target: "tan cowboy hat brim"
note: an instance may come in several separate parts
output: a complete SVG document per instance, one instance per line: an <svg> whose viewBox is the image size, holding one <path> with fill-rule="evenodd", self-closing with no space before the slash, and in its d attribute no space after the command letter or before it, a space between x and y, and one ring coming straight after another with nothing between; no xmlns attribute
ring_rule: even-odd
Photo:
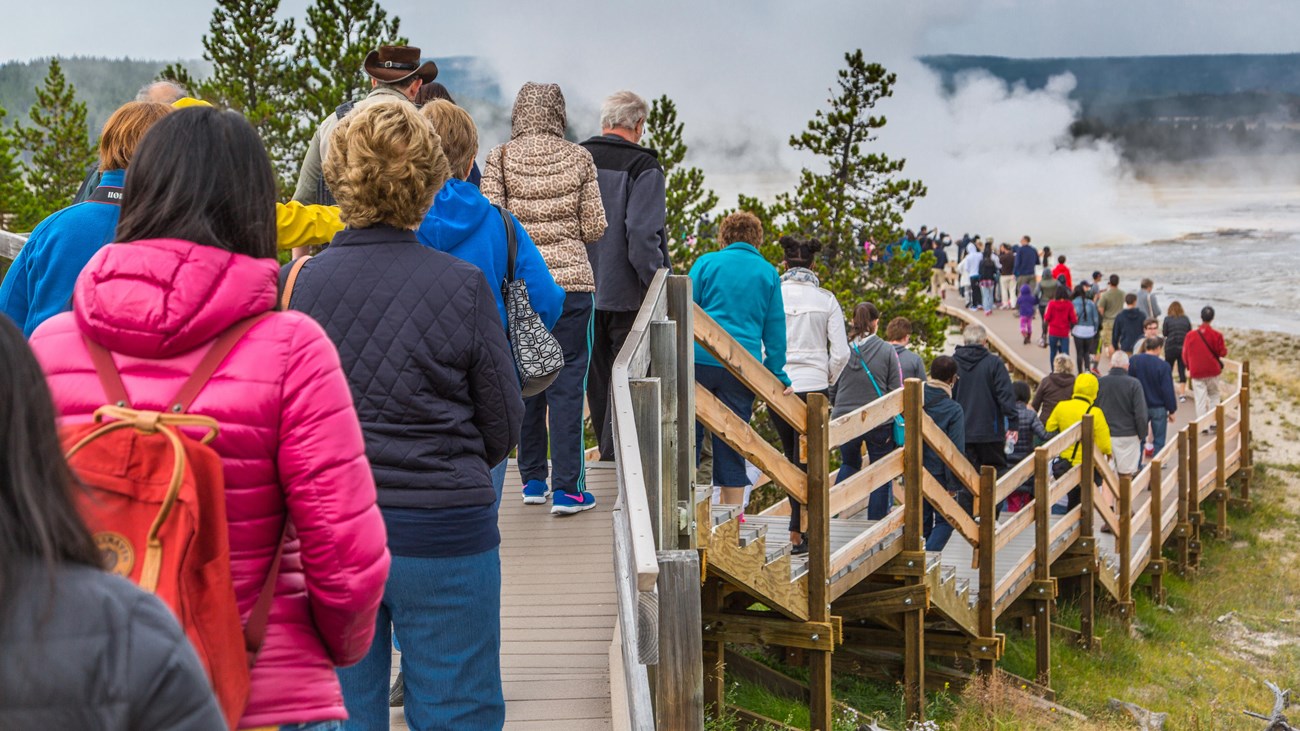
<svg viewBox="0 0 1300 731"><path fill-rule="evenodd" d="M381 82L390 83L400 82L418 76L424 84L430 82L437 78L438 69L434 61L425 61L413 70L406 68L396 68L386 65L378 60L378 50L371 50L367 55L363 63L363 69L371 77Z"/></svg>

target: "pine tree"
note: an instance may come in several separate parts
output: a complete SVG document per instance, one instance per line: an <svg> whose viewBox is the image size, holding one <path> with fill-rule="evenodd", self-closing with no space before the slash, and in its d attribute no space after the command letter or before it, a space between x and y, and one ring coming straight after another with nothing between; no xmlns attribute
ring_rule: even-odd
<svg viewBox="0 0 1300 731"><path fill-rule="evenodd" d="M697 167L683 165L688 149L683 136L684 124L678 121L675 103L665 94L652 102L645 126L647 134L646 145L657 151L666 177L666 233L669 239L670 259L679 271L688 271L697 257L716 248L710 227L701 227L700 222L708 219L718 202L718 197L713 191L705 187L703 171ZM691 235L697 238L692 246L688 239Z"/></svg>
<svg viewBox="0 0 1300 731"><path fill-rule="evenodd" d="M49 69L42 86L36 88L37 102L29 111L30 126L17 126L13 134L22 150L31 154L25 177L26 189L12 225L17 231L29 230L50 214L70 204L86 174L88 168L96 159L96 148L90 143L86 119L86 104L77 101L74 87L68 83L57 59L51 59Z"/></svg>
<svg viewBox="0 0 1300 731"><path fill-rule="evenodd" d="M865 153L864 148L876 139L875 132L886 125L885 117L871 114L879 101L892 95L897 76L879 64L865 62L861 49L845 54L846 67L838 72L839 94L829 100L830 110L818 110L802 134L790 137L790 145L795 149L809 152L823 160L824 171L802 170L796 192L781 199L782 206L791 216L794 229L823 241L823 254L829 266L856 249L857 233L881 243L898 238L903 214L927 191L921 182L899 178L906 160L893 159L882 153Z"/></svg>
<svg viewBox="0 0 1300 731"><path fill-rule="evenodd" d="M294 182L307 137L306 126L293 115L288 102L301 72L292 55L295 26L292 19L281 21L276 18L280 0L217 0L209 25L209 33L203 36L204 58L213 63L213 75L195 87L189 73L177 66L163 70L178 81L189 80L187 87L204 99L242 113L259 133L275 165L282 189L289 188Z"/></svg>
<svg viewBox="0 0 1300 731"><path fill-rule="evenodd" d="M22 166L19 156L19 145L12 131L4 127L3 122L8 113L0 106L0 229L11 230L19 230L12 223L13 218L19 211L23 205L25 190Z"/></svg>
<svg viewBox="0 0 1300 731"><path fill-rule="evenodd" d="M192 95L201 95L202 84L192 76L188 69L179 63L172 63L163 68L154 79L158 81L170 81L180 86Z"/></svg>
<svg viewBox="0 0 1300 731"><path fill-rule="evenodd" d="M308 8L305 26L298 39L297 55L306 65L302 87L296 96L298 109L314 125L346 101L359 99L369 92L370 83L362 68L364 60L369 51L381 45L404 45L407 41L399 36L400 19L394 15L390 21L387 12L374 0L315 0Z"/></svg>

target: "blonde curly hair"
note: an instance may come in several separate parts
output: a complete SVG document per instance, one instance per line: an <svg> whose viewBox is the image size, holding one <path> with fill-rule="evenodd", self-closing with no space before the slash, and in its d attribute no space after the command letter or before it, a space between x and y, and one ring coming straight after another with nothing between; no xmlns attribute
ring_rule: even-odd
<svg viewBox="0 0 1300 731"><path fill-rule="evenodd" d="M350 227L361 228L382 224L407 229L417 228L431 206L437 192L450 176L450 168L433 125L406 101L376 103L357 108L338 123L330 138L329 153L323 165L323 176L339 206L341 220Z"/></svg>

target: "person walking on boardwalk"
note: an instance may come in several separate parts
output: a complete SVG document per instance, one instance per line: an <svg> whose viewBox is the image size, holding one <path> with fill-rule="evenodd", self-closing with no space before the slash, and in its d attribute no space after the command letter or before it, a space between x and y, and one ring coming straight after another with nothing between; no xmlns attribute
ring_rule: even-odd
<svg viewBox="0 0 1300 731"><path fill-rule="evenodd" d="M965 448L965 417L962 408L952 397L952 391L957 378L957 364L951 356L941 355L932 360L929 379L925 382L923 407L927 415L961 453ZM923 454L923 466L969 515L972 511L974 498L936 451L926 445ZM950 538L953 529L948 522L928 501L924 501L922 520L926 551L941 552Z"/></svg>
<svg viewBox="0 0 1300 731"><path fill-rule="evenodd" d="M1071 398L1061 402L1054 408L1044 426L1051 437L1068 429L1081 421L1085 415L1093 416L1093 444L1105 455L1112 454L1112 442L1107 417L1095 403L1099 388L1098 377L1085 371L1076 378ZM1080 443L1065 451L1059 459L1071 466L1079 466L1084 458ZM1080 490L1076 488L1068 492L1064 505L1053 505L1052 513L1064 513L1080 503ZM1095 476L1084 475L1080 479L1084 486L1095 480ZM1058 477L1065 473L1054 463L1053 474Z"/></svg>
<svg viewBox="0 0 1300 731"><path fill-rule="evenodd" d="M1186 337L1193 330L1190 320L1186 315L1180 302L1174 301L1170 303L1168 312L1162 324L1162 333L1165 339L1164 353L1166 361L1171 367L1176 366L1178 371L1178 382L1176 390L1180 401L1184 401L1187 387L1187 376L1186 365L1183 359L1183 349Z"/></svg>
<svg viewBox="0 0 1300 731"><path fill-rule="evenodd" d="M1049 438L1039 415L1030 405L1030 387L1027 381L1016 381L1012 383L1017 405L1017 417L1008 432L1007 461L1009 466L1013 467L1032 455L1037 445L1046 442ZM1019 486L1003 503L1004 508L1013 512L1017 511L1033 497L1033 478L1031 477Z"/></svg>
<svg viewBox="0 0 1300 731"><path fill-rule="evenodd" d="M500 666L500 564L495 491L490 472L516 444L523 412L519 383L490 283L478 267L420 243L415 232L451 172L432 124L411 105L385 102L367 106L347 116L333 131L324 173L348 226L322 255L284 267L285 298L291 308L308 314L322 325L337 345L362 424L393 559L369 650L359 664L339 672L350 719L347 727L369 731L388 728L392 628L401 640L405 714L413 729L499 728L504 721Z"/></svg>
<svg viewBox="0 0 1300 731"><path fill-rule="evenodd" d="M1002 308L1010 310L1016 308L1016 302L1019 290L1016 279L1015 270L1016 255L1008 245L1004 243L999 249L998 257L999 267L999 295L1003 304Z"/></svg>
<svg viewBox="0 0 1300 731"><path fill-rule="evenodd" d="M248 613L260 597L278 550L282 557L261 652L251 670L251 692L239 728L304 724L333 724L347 717L335 668L359 661L370 645L390 560L359 421L335 345L316 322L299 312L273 313L276 303L275 181L269 159L253 127L238 113L207 108L178 110L156 123L137 147L126 182L115 244L98 251L77 279L73 312L56 315L37 329L30 341L45 370L63 424L86 424L109 399L88 342L109 350L131 409L170 411L177 393L220 335L259 316L220 364L188 410L215 419L222 427L211 445L222 461L234 594L241 612Z"/></svg>
<svg viewBox="0 0 1300 731"><path fill-rule="evenodd" d="M1121 474L1136 475L1141 465L1142 447L1147 435L1149 419L1144 392L1141 383L1129 373L1129 357L1127 352L1118 349L1110 358L1110 369L1108 374L1099 379L1099 391L1096 401L1097 407L1105 414L1109 427L1116 470Z"/></svg>
<svg viewBox="0 0 1300 731"><path fill-rule="evenodd" d="M103 570L103 555L74 505L74 491L81 488L64 458L55 424L55 412L46 380L20 330L0 316L0 412L0 522L0 720L0 726L16 729L103 729L107 731L223 731L229 727L218 706L202 664L165 602L124 579Z"/></svg>
<svg viewBox="0 0 1300 731"><path fill-rule="evenodd" d="M998 280L999 263L994 253L991 240L978 261L978 281L982 306L986 316L991 315L995 305L995 298Z"/></svg>
<svg viewBox="0 0 1300 731"><path fill-rule="evenodd" d="M832 419L844 416L902 387L902 374L899 357L895 349L876 334L880 316L878 309L872 303L860 303L854 309L851 326L853 339L850 343L849 363L831 388L830 395L833 404ZM891 420L842 445L840 449L842 462L836 481L840 483L863 468L862 451L865 446L869 463L874 463L895 449L894 424ZM868 505L868 519L879 520L887 514L892 504L891 483L887 482L870 493Z"/></svg>
<svg viewBox="0 0 1300 731"><path fill-rule="evenodd" d="M1071 331L1079 322L1079 317L1069 298L1069 294L1062 285L1054 288L1055 298L1048 303L1043 315L1049 346L1049 362L1055 364L1058 355L1069 356L1069 350Z"/></svg>
<svg viewBox="0 0 1300 731"><path fill-rule="evenodd" d="M1057 264L1052 270L1052 277L1062 281L1065 287L1069 291L1073 291L1074 287L1071 272L1067 264L1067 260L1064 254L1057 257ZM1045 261L1044 263L1045 267L1049 263Z"/></svg>
<svg viewBox="0 0 1300 731"><path fill-rule="evenodd" d="M1027 285L1034 286L1037 282L1039 252L1032 246L1030 236L1022 236L1015 253L1013 268L1017 288Z"/></svg>
<svg viewBox="0 0 1300 731"><path fill-rule="evenodd" d="M1097 344L1101 322L1101 316L1095 303L1089 295L1086 285L1080 284L1073 291L1073 307L1075 311L1077 322L1070 331L1074 341L1076 362L1079 374L1093 370L1093 365L1097 351Z"/></svg>
<svg viewBox="0 0 1300 731"><path fill-rule="evenodd" d="M421 113L433 124L450 167L451 176L438 192L431 207L415 233L421 243L474 265L482 271L489 283L504 283L508 276L508 249L506 225L513 226L517 251L514 276L526 284L530 303L546 328L553 329L561 314L566 293L555 282L539 251L519 221L506 212L509 224L505 223L501 214L469 180L478 147L477 129L471 117L465 110L446 100L434 100L421 108ZM492 480L499 504L507 471L507 462L504 458L492 468ZM504 331L508 324L502 286L489 286Z"/></svg>
<svg viewBox="0 0 1300 731"><path fill-rule="evenodd" d="M1030 403L1032 408L1038 413L1041 420L1046 421L1058 403L1071 398L1076 377L1074 365L1068 354L1060 354L1053 360L1053 371L1040 381Z"/></svg>
<svg viewBox="0 0 1300 731"><path fill-rule="evenodd" d="M599 241L587 249L595 280L594 337L591 354L591 371L587 395L589 412L603 462L615 459L609 388L614 360L624 343L656 271L670 266L665 228L666 206L665 177L656 152L638 144L644 133L649 107L643 98L629 91L619 91L607 98L601 107L601 134L581 143L591 154L596 167L601 197L608 225Z"/></svg>
<svg viewBox="0 0 1300 731"><path fill-rule="evenodd" d="M1114 321L1110 345L1116 351L1122 351L1131 355L1136 345L1145 335L1145 322L1146 318L1137 307L1137 294L1129 293L1124 296L1124 308L1117 316Z"/></svg>
<svg viewBox="0 0 1300 731"><path fill-rule="evenodd" d="M978 236L967 245L966 254L962 260L959 267L969 285L970 297L969 309L974 310L980 309L982 292L980 286L980 270L983 259L982 253L983 247Z"/></svg>
<svg viewBox="0 0 1300 731"><path fill-rule="evenodd" d="M827 394L831 383L837 379L850 359L842 308L833 293L821 287L817 276L810 268L821 245L816 239L808 240L787 236L780 240L784 253L785 272L780 277L786 332L786 370L795 394L805 399L809 393ZM803 469L805 465L800 458L798 432L770 408L769 415L781 441L786 459ZM801 505L790 497L791 517L789 528L794 553L801 554L808 550L801 533Z"/></svg>
<svg viewBox="0 0 1300 731"><path fill-rule="evenodd" d="M1158 336L1144 338L1140 354L1130 359L1129 374L1138 380L1142 386L1151 428L1152 454L1159 453L1166 443L1168 425L1174 422L1178 402L1175 394L1171 366L1159 357L1164 346L1163 339Z"/></svg>
<svg viewBox="0 0 1300 731"><path fill-rule="evenodd" d="M113 240L123 199L122 194L126 171L138 144L148 130L172 111L171 107L157 102L130 102L117 109L105 124L99 143L100 182L87 201L60 210L41 221L11 264L0 288L0 312L10 317L29 338L42 322L68 309L78 275L96 252Z"/></svg>
<svg viewBox="0 0 1300 731"><path fill-rule="evenodd" d="M1040 301L1032 292L1029 284L1021 285L1019 297L1015 301L1015 306L1018 310L1020 330L1023 340L1023 344L1028 345L1032 337L1034 316L1035 312L1038 308Z"/></svg>
<svg viewBox="0 0 1300 731"><path fill-rule="evenodd" d="M596 170L590 151L564 139L566 113L564 96L558 85L528 82L519 91L513 108L511 140L488 153L481 190L489 200L514 214L535 243L557 283L566 291L562 313L552 332L563 348L564 364L555 381L544 392L527 398L518 454L524 504L544 505L550 498L552 515L570 515L594 508L596 499L586 488L584 428L584 405L593 335L595 278L586 248L600 240L607 226Z"/></svg>
<svg viewBox="0 0 1300 731"><path fill-rule="evenodd" d="M1182 354L1182 359L1186 364L1189 375L1198 418L1214 411L1221 399L1221 385L1220 378L1223 368L1222 359L1228 356L1224 338L1211 324L1215 316L1214 307L1206 306L1201 311L1201 325L1185 337Z"/></svg>
<svg viewBox="0 0 1300 731"><path fill-rule="evenodd" d="M979 324L969 324L963 331L963 345L956 347L953 358L957 361L959 378L952 395L962 407L966 418L965 436L967 457L977 471L984 465L994 466L1000 474L1006 467L1005 441L1008 428L1016 422L1017 408L1011 383L1004 361L989 350L987 330Z"/></svg>
<svg viewBox="0 0 1300 731"><path fill-rule="evenodd" d="M1145 318L1154 318L1158 320L1163 314L1153 290L1154 282L1149 278L1143 278L1140 283L1140 288L1137 294L1137 307L1143 314Z"/></svg>
<svg viewBox="0 0 1300 731"><path fill-rule="evenodd" d="M1058 291L1065 289L1064 285L1052 275L1048 268L1044 268L1040 279L1035 286L1034 293L1038 300L1038 310L1042 326L1039 342L1039 347L1048 347L1048 327L1046 317L1046 309L1051 302L1056 299Z"/></svg>
<svg viewBox="0 0 1300 731"><path fill-rule="evenodd" d="M1114 324L1125 305L1126 294L1119 288L1120 277L1112 273L1109 278L1109 287L1096 296L1097 308L1102 317L1101 344L1108 357L1115 349L1113 339Z"/></svg>
<svg viewBox="0 0 1300 731"><path fill-rule="evenodd" d="M899 316L891 320L887 325L885 338L894 348L898 356L903 380L914 378L925 381L926 373L924 362L921 357L908 348L913 330L911 321L905 317Z"/></svg>
<svg viewBox="0 0 1300 731"><path fill-rule="evenodd" d="M693 284L693 299L717 324L769 370L785 387L786 394L793 393L792 380L785 371L787 342L786 321L781 280L774 267L763 258L758 248L763 243L763 228L758 218L747 211L738 211L724 218L719 229L719 239L724 249L701 256L692 267L689 275ZM700 345L695 344L696 382L746 423L752 417L754 396L749 388ZM744 488L749 484L744 458L716 434L710 434L713 456L713 484L721 487L721 502L730 505L742 505ZM697 448L703 441L703 426L696 422Z"/></svg>

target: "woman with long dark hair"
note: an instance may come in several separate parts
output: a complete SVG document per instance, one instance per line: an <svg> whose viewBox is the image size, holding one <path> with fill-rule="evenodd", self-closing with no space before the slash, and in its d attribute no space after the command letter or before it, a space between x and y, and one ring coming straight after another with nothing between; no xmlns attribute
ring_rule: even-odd
<svg viewBox="0 0 1300 731"><path fill-rule="evenodd" d="M276 186L268 157L253 127L238 113L198 107L176 111L154 125L137 148L126 184L116 243L100 249L82 271L74 289L73 312L56 315L38 328L30 341L47 374L57 408L66 423L85 423L109 399L94 367L87 340L111 352L131 408L164 412L216 338L237 325L257 317L192 402L188 411L216 419L221 429L211 446L221 458L225 481L232 579L241 616L250 616L278 552L282 557L261 652L251 670L251 692L239 727L283 726L333 728L347 717L335 668L357 662L369 648L389 563L384 527L352 397L335 348L319 324L300 312L277 313Z"/></svg>
<svg viewBox="0 0 1300 731"><path fill-rule="evenodd" d="M1172 368L1176 365L1178 374L1177 393L1180 401L1185 400L1187 387L1187 372L1185 363L1182 357L1183 346L1186 338L1193 328L1190 320L1185 313L1184 309L1179 301L1174 301L1170 304L1162 325L1162 331L1165 338L1164 352L1166 361Z"/></svg>
<svg viewBox="0 0 1300 731"><path fill-rule="evenodd" d="M87 728L141 731L172 729L217 730L227 728L197 656L164 603L128 582L101 570L101 555L73 503L75 480L64 458L55 426L55 413L42 371L20 332L6 317L0 317L0 728Z"/></svg>

